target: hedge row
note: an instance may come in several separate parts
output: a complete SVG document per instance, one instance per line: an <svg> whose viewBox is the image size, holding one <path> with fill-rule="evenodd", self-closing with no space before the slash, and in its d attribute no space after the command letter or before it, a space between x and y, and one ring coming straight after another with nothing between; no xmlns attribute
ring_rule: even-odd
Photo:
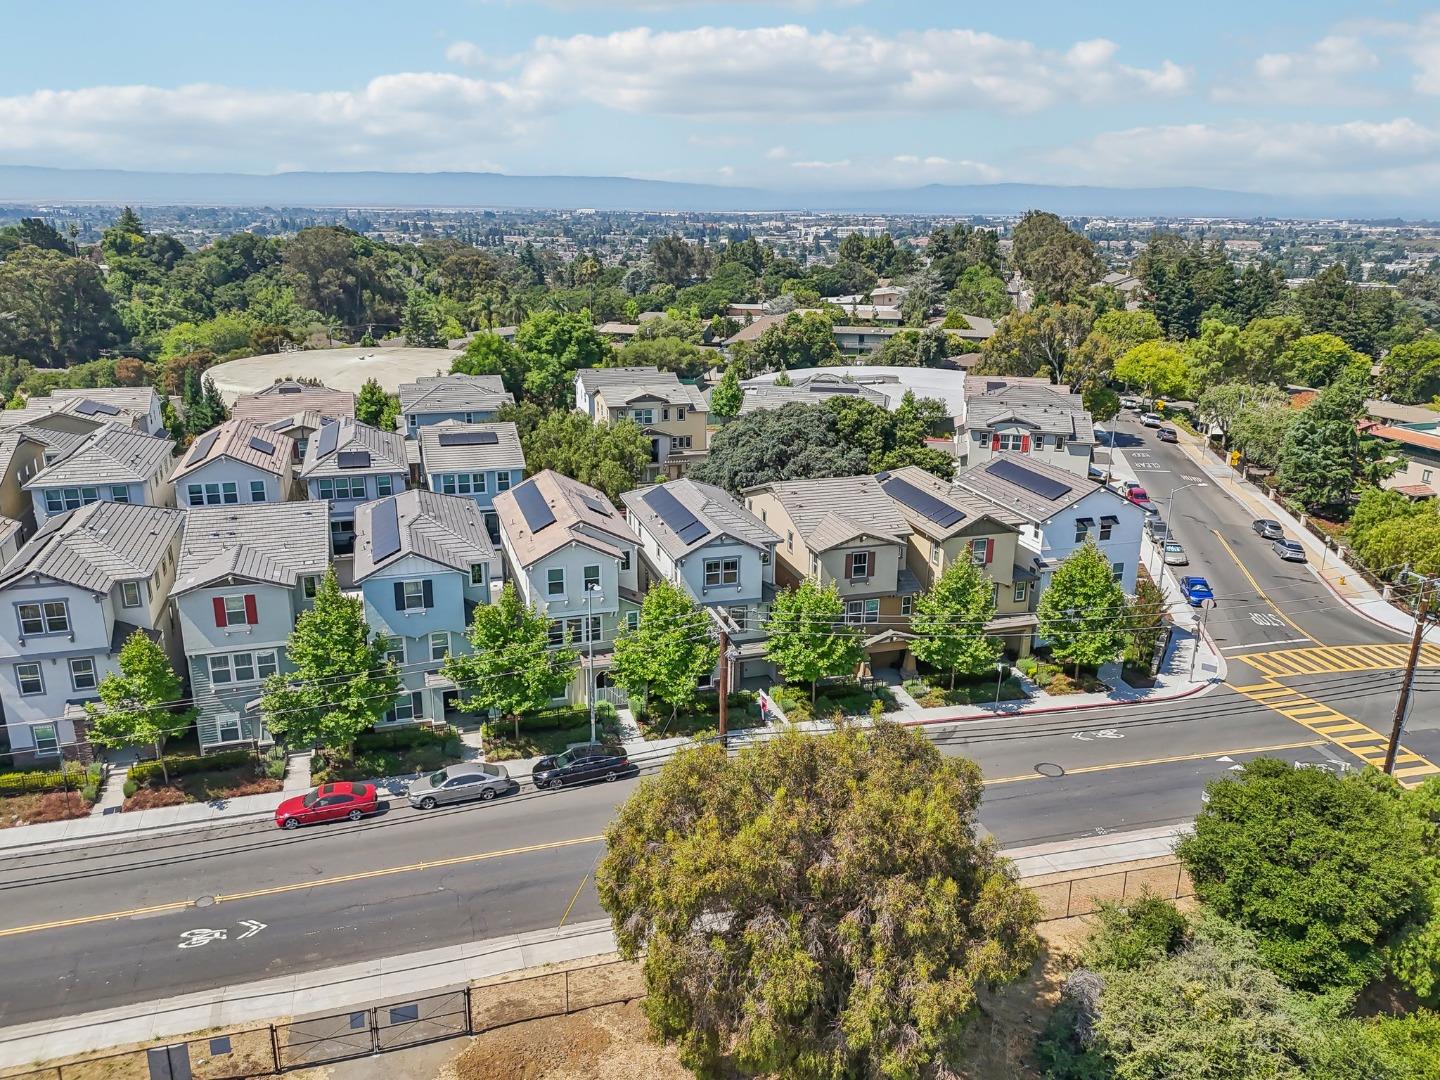
<svg viewBox="0 0 1440 1080"><path fill-rule="evenodd" d="M137 788L148 783L163 782L166 770L171 777L201 772L220 771L255 764L257 760L256 753L248 748L211 754L207 756L191 755L165 757L165 770L157 760L138 763L130 768L127 775L127 786L133 783Z"/></svg>
<svg viewBox="0 0 1440 1080"><path fill-rule="evenodd" d="M31 770L0 773L0 798L29 794L40 794L58 791L81 789L87 787L98 787L102 777L102 766L97 763L84 768L77 766L64 771L56 770Z"/></svg>
<svg viewBox="0 0 1440 1080"><path fill-rule="evenodd" d="M354 750L357 754L364 751L389 751L404 750L432 745L442 745L456 735L455 729L446 725L433 726L426 724L417 724L396 728L363 732L355 738Z"/></svg>

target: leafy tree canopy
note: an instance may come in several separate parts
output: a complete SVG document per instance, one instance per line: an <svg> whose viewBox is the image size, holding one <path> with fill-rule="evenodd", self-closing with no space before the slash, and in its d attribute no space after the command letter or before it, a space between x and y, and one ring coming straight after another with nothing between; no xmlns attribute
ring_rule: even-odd
<svg viewBox="0 0 1440 1080"><path fill-rule="evenodd" d="M1053 656L1066 662L1093 668L1118 658L1129 641L1125 620L1126 598L1107 557L1093 540L1088 540L1061 562L1054 572L1037 605L1038 631L1041 637L1048 640Z"/></svg>
<svg viewBox="0 0 1440 1080"><path fill-rule="evenodd" d="M612 500L618 501L620 494L638 485L650 460L650 441L638 425L627 419L609 423L596 421L581 412L569 411L546 414L533 429L521 437L527 466L532 472L551 469L603 491Z"/></svg>
<svg viewBox="0 0 1440 1080"><path fill-rule="evenodd" d="M670 706L673 717L680 709L693 704L697 696L699 680L714 671L718 657L718 645L713 637L709 616L680 588L663 579L653 582L645 594L638 624L635 629L622 631L615 643L611 671L613 680L632 694L658 700Z"/></svg>
<svg viewBox="0 0 1440 1080"><path fill-rule="evenodd" d="M867 470L867 455L861 448L845 444L839 434L834 413L824 406L790 403L777 410L758 410L738 417L713 434L708 457L691 468L689 475L697 481L714 484L734 493L753 485L775 481L857 475Z"/></svg>
<svg viewBox="0 0 1440 1080"><path fill-rule="evenodd" d="M769 636L765 653L788 683L810 684L812 703L819 680L853 674L863 660L863 652L857 627L842 624L845 609L834 584L822 586L809 576L794 587L779 593L774 600L766 627Z"/></svg>

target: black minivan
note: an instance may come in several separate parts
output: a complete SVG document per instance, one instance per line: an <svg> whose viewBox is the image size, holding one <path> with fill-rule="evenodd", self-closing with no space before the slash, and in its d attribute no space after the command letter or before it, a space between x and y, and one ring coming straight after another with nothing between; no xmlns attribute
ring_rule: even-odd
<svg viewBox="0 0 1440 1080"><path fill-rule="evenodd" d="M538 759L532 771L532 779L537 789L555 789L596 780L611 781L638 771L628 759L626 751L618 743L572 743L560 754L546 756Z"/></svg>

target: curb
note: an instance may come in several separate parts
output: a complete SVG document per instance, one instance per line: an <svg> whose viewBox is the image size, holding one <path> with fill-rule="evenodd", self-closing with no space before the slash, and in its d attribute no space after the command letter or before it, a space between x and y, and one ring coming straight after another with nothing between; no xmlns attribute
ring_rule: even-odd
<svg viewBox="0 0 1440 1080"><path fill-rule="evenodd" d="M1176 701L1210 691L1224 684L1216 680L1208 680L1178 693L1149 698L1074 705L1048 706L1036 709L1020 710L1009 714L948 717L901 721L901 726L924 726L936 724L958 724L973 721L1000 720L1018 716L1031 716L1084 711L1096 709L1157 704Z"/></svg>

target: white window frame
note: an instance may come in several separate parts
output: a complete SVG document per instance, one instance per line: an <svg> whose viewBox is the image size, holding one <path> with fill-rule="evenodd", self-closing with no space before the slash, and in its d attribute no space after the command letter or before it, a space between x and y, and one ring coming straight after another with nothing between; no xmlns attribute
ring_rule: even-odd
<svg viewBox="0 0 1440 1080"><path fill-rule="evenodd" d="M386 659L395 663L397 667L403 667L405 663L405 640L403 636L395 636L384 639L385 655Z"/></svg>
<svg viewBox="0 0 1440 1080"><path fill-rule="evenodd" d="M582 567L582 588L583 592L589 592L593 586L597 591L600 587L601 581L601 568L599 564L590 564Z"/></svg>
<svg viewBox="0 0 1440 1080"><path fill-rule="evenodd" d="M252 480L250 484L250 501L253 503L259 503L268 501L266 489L265 481L261 480Z"/></svg>
<svg viewBox="0 0 1440 1080"><path fill-rule="evenodd" d="M402 595L404 603L403 611L426 611L424 600L424 579L402 581Z"/></svg>
<svg viewBox="0 0 1440 1080"><path fill-rule="evenodd" d="M22 662L15 665L15 675L18 692L22 697L39 696L45 694L45 685L41 664L37 662ZM36 689L25 690L26 682L33 678ZM27 674L25 669L33 669L33 673Z"/></svg>
<svg viewBox="0 0 1440 1080"><path fill-rule="evenodd" d="M729 586L738 586L740 582L740 559L736 557L722 557L703 561L704 587L711 588Z"/></svg>
<svg viewBox="0 0 1440 1080"><path fill-rule="evenodd" d="M98 687L98 675L94 659L90 657L71 657L68 662L72 689L76 691L93 690ZM82 673L85 666L88 666L88 675ZM81 665L81 670L77 670L77 665ZM86 677L89 682L82 682Z"/></svg>
<svg viewBox="0 0 1440 1080"><path fill-rule="evenodd" d="M483 587L486 583L486 576L487 568L485 563L472 563L470 566L470 583L472 586Z"/></svg>
<svg viewBox="0 0 1440 1080"><path fill-rule="evenodd" d="M390 474L381 474L376 476L377 498L386 498L393 494L394 489L393 478Z"/></svg>
<svg viewBox="0 0 1440 1080"><path fill-rule="evenodd" d="M566 594L566 572L564 567L551 567L547 569L546 582L546 598L563 598Z"/></svg>
<svg viewBox="0 0 1440 1080"><path fill-rule="evenodd" d="M1112 562L1111 567L1115 580L1119 581L1123 579L1125 568L1124 562Z"/></svg>
<svg viewBox="0 0 1440 1080"><path fill-rule="evenodd" d="M1001 451L1021 451L1023 447L1024 434L1009 432L999 432L998 437L999 445L997 449Z"/></svg>
<svg viewBox="0 0 1440 1080"><path fill-rule="evenodd" d="M139 582L133 581L123 581L121 585L121 602L123 608L138 608L143 604L143 598Z"/></svg>
<svg viewBox="0 0 1440 1080"><path fill-rule="evenodd" d="M315 599L318 593L319 578L314 575L306 575L302 577L302 595L304 599L311 600Z"/></svg>
<svg viewBox="0 0 1440 1080"><path fill-rule="evenodd" d="M1098 522L1098 534L1100 542L1111 540L1115 523L1102 518Z"/></svg>
<svg viewBox="0 0 1440 1080"><path fill-rule="evenodd" d="M969 544L969 552L972 563L977 566L985 566L986 556L988 552L988 538L977 538L971 540Z"/></svg>
<svg viewBox="0 0 1440 1080"><path fill-rule="evenodd" d="M1017 581L1013 583L1013 591L1012 595L1014 603L1022 603L1026 601L1028 597L1028 582L1024 581Z"/></svg>
<svg viewBox="0 0 1440 1080"><path fill-rule="evenodd" d="M914 605L914 595L905 595L900 598L900 613L902 617L909 617L913 615Z"/></svg>
<svg viewBox="0 0 1440 1080"><path fill-rule="evenodd" d="M234 743L244 741L244 730L242 721L238 713L221 713L216 716L216 728L217 744ZM227 731L233 731L233 735L227 738Z"/></svg>
<svg viewBox="0 0 1440 1080"><path fill-rule="evenodd" d="M844 620L847 625L859 625L864 622L865 606L865 600L846 600Z"/></svg>
<svg viewBox="0 0 1440 1080"><path fill-rule="evenodd" d="M507 471L501 471L496 474L496 488L497 492L502 492L510 489L511 485L511 474Z"/></svg>
<svg viewBox="0 0 1440 1080"><path fill-rule="evenodd" d="M1088 537L1090 528L1077 519L1075 523L1075 538L1074 542L1077 544L1083 544Z"/></svg>
<svg viewBox="0 0 1440 1080"><path fill-rule="evenodd" d="M110 501L117 503L126 504L130 503L129 492L129 486L124 484L109 485L110 497Z"/></svg>
<svg viewBox="0 0 1440 1080"><path fill-rule="evenodd" d="M222 597L225 617L225 629L237 626L249 626L245 602L246 598L245 594L229 594ZM238 612L238 621L235 620L236 612L232 611L232 601L238 601L239 605Z"/></svg>
<svg viewBox="0 0 1440 1080"><path fill-rule="evenodd" d="M450 654L450 633L444 630L431 632L428 636L427 645L431 662L440 662L446 659ZM444 642L437 656L437 642Z"/></svg>
<svg viewBox="0 0 1440 1080"><path fill-rule="evenodd" d="M68 614L68 605L66 601L37 601L17 604L16 609L22 637L44 636L70 633L71 625ZM26 621L25 608L35 608L35 616L30 621L39 625L39 629L27 630L25 625ZM58 612L49 609L58 608Z"/></svg>
<svg viewBox="0 0 1440 1080"><path fill-rule="evenodd" d="M874 564L873 552L868 551L850 552L846 553L846 575L849 580L867 580L874 576L875 569ZM864 574L857 572L857 567L863 562L865 570Z"/></svg>
<svg viewBox="0 0 1440 1080"><path fill-rule="evenodd" d="M54 756L60 753L57 724L51 722L33 724L30 730L36 756ZM42 738L42 731L48 731L49 735Z"/></svg>

